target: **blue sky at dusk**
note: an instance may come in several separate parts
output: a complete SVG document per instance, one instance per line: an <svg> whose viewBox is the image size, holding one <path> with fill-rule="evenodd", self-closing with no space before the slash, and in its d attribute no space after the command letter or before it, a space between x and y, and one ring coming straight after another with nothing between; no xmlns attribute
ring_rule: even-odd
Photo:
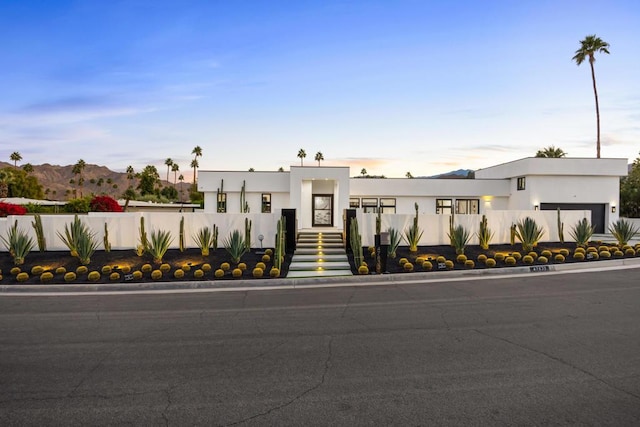
<svg viewBox="0 0 640 427"><path fill-rule="evenodd" d="M312 165L315 152L322 151L325 165L350 165L354 176L364 167L369 173L389 176L430 175L460 168L476 169L532 155L539 149L553 144L575 157L595 157L595 108L588 62L578 67L571 59L583 36L595 34L611 44L610 55L598 55L596 65L602 125L602 157L636 158L640 149L640 3L636 1L420 1L416 0L234 1L114 1L0 0L0 36L3 41L0 87L0 159L8 162L12 151L20 151L24 163L72 164L81 159L122 171L131 164L137 171L150 163L165 171L164 160L169 157L178 163L183 174L190 181L191 149L202 146L201 170L274 170L300 164L297 154L301 147L308 153L304 164Z"/></svg>

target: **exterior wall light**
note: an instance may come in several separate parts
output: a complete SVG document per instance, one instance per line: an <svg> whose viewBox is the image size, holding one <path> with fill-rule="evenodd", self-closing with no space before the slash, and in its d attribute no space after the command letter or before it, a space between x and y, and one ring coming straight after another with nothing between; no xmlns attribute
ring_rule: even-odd
<svg viewBox="0 0 640 427"><path fill-rule="evenodd" d="M616 213L616 206L614 205L611 206L611 211L612 213Z"/></svg>
<svg viewBox="0 0 640 427"><path fill-rule="evenodd" d="M535 204L537 205L534 205L534 210L537 210L535 211L539 210L539 205Z"/></svg>

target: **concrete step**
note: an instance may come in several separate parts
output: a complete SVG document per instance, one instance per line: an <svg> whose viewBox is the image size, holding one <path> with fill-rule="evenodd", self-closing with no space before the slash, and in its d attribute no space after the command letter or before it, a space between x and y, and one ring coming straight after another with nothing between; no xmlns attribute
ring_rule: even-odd
<svg viewBox="0 0 640 427"><path fill-rule="evenodd" d="M290 271L287 275L288 278L298 278L321 277L349 276L353 275L350 270L317 270L315 271Z"/></svg>
<svg viewBox="0 0 640 427"><path fill-rule="evenodd" d="M342 261L346 260L347 258L343 250L343 253L330 254L326 254L318 255L317 253L311 254L299 254L296 252L292 258L292 262L301 262L316 261L321 259L325 261L325 262Z"/></svg>
<svg viewBox="0 0 640 427"><path fill-rule="evenodd" d="M289 267L289 271L310 270L324 270L351 269L349 264L347 260L340 262L337 261L333 262L315 262L311 261L307 262L292 262Z"/></svg>
<svg viewBox="0 0 640 427"><path fill-rule="evenodd" d="M342 242L319 242L315 241L311 242L302 242L298 241L296 245L296 247L320 247L318 246L327 247L343 247L343 246Z"/></svg>
<svg viewBox="0 0 640 427"><path fill-rule="evenodd" d="M298 248L295 252L295 254L304 255L319 255L317 256L325 255L346 254L345 250L342 248L324 248L320 249L313 247L315 248Z"/></svg>

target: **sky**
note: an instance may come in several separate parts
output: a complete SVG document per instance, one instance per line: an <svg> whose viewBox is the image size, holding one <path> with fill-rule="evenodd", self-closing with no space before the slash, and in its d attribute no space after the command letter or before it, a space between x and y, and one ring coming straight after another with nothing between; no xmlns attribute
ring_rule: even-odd
<svg viewBox="0 0 640 427"><path fill-rule="evenodd" d="M637 158L640 150L640 1L523 0L515 1L345 0L233 0L150 0L0 0L0 160L7 161L16 150L24 157L21 163L72 165L80 159L122 172L131 164L136 171L153 164L163 177L167 157L177 163L186 181L191 181L192 148L201 146L200 170L275 170L301 164L297 151L305 149L304 165L316 165L314 154L322 152L325 166L350 166L352 177L365 168L368 173L390 177L429 176L461 168L473 170L529 156L550 145L562 148L571 157L596 157L595 103L588 61L578 66L571 60L582 38L593 33L610 44L610 55L597 55L595 66L601 114L602 157Z"/></svg>

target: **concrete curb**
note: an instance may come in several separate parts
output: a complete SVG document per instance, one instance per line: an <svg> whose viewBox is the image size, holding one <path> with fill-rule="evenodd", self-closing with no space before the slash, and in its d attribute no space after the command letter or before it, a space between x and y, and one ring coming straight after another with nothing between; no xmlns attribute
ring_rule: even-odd
<svg viewBox="0 0 640 427"><path fill-rule="evenodd" d="M136 283L64 285L0 285L0 296L19 295L90 294L111 293L109 294L144 293L150 291L163 291L174 293L185 291L237 291L260 290L295 289L327 287L372 286L401 284L426 283L512 277L527 275L576 273L588 271L603 271L634 268L640 268L640 257L591 262L513 267L504 268L397 274L301 278L285 278L258 280L188 281L190 282L158 282Z"/></svg>

